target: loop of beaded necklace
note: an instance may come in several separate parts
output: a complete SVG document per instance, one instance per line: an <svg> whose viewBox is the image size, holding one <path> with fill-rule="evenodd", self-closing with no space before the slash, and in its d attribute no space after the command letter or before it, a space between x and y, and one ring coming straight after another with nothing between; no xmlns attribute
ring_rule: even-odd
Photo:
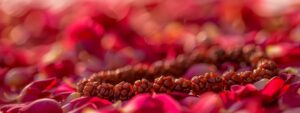
<svg viewBox="0 0 300 113"><path fill-rule="evenodd" d="M259 47L252 45L248 45L244 47L226 51L221 48L216 46L208 48L207 52L199 51L193 51L193 53L185 54L177 56L173 61L157 61L151 65L139 64L120 68L113 70L102 71L98 73L94 73L90 78L81 80L78 84L77 90L81 95L90 96L96 96L110 100L126 100L137 94L144 93L157 93L180 92L189 94L198 95L204 92L209 91L218 92L229 89L231 85L238 84L242 85L255 82L263 78L270 78L278 74L278 69L275 63L267 57ZM252 71L247 71L237 72L233 69L220 74L213 72L208 72L202 75L198 75L189 80L181 77L192 65L199 63L207 63L216 65L216 67L220 67L224 62L232 62L244 65L252 66Z"/></svg>

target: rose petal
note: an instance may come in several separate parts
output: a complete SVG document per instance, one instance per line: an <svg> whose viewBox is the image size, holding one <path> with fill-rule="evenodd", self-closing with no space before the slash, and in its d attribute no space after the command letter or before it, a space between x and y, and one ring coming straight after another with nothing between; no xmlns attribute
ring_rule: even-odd
<svg viewBox="0 0 300 113"><path fill-rule="evenodd" d="M231 106L233 104L238 100L237 96L234 92L230 91L226 91L222 92L219 94L221 99L222 99L223 103L225 108L227 108Z"/></svg>
<svg viewBox="0 0 300 113"><path fill-rule="evenodd" d="M253 84L257 89L258 90L260 90L264 88L265 86L269 81L269 79L262 79L258 81Z"/></svg>
<svg viewBox="0 0 300 113"><path fill-rule="evenodd" d="M12 113L20 113L20 109L24 106L14 106L10 108L5 112Z"/></svg>
<svg viewBox="0 0 300 113"><path fill-rule="evenodd" d="M4 112L8 112L10 110L15 110L16 108L19 113L19 108L21 108L25 105L23 104L7 104L5 105L4 105L0 107L0 111ZM11 111L11 112L12 112L13 111Z"/></svg>
<svg viewBox="0 0 300 113"><path fill-rule="evenodd" d="M0 68L0 86L2 86L3 85L5 76L8 70L7 68Z"/></svg>
<svg viewBox="0 0 300 113"><path fill-rule="evenodd" d="M65 59L63 60L57 61L53 63L51 63L43 67L41 71L45 72L47 76L52 77L62 78L66 76L70 76L75 74L75 66L74 62L70 61L72 60Z"/></svg>
<svg viewBox="0 0 300 113"><path fill-rule="evenodd" d="M291 108L300 107L300 102L299 104L300 99L300 95L299 91L300 87L300 82L298 82L296 83L291 85L287 90L281 97L279 101L279 103L280 107L284 109L289 108Z"/></svg>
<svg viewBox="0 0 300 113"><path fill-rule="evenodd" d="M76 110L76 111L81 110L85 108L85 106L92 106L96 109L98 109L108 106L112 104L110 101L103 99L102 99L95 97L79 97L81 98L77 98L71 101L70 102L63 106L64 111L66 112L71 111L77 108L81 108Z"/></svg>
<svg viewBox="0 0 300 113"><path fill-rule="evenodd" d="M141 94L134 97L134 98L129 101L127 105L126 104L122 110L122 111L130 113L154 113L152 112L159 113L180 113L181 111L181 109L178 103L169 96L165 94L154 95L153 98L151 95L147 94Z"/></svg>
<svg viewBox="0 0 300 113"><path fill-rule="evenodd" d="M69 92L70 93L75 91L76 89L69 85L70 84L63 83L61 84L55 88L52 92L54 94L66 92Z"/></svg>
<svg viewBox="0 0 300 113"><path fill-rule="evenodd" d="M33 67L21 67L19 68L15 68L11 69L7 72L5 77L4 80L5 78L5 83L6 85L11 87L12 88L21 88L25 86L27 84L33 80L34 74L36 74L37 70Z"/></svg>
<svg viewBox="0 0 300 113"><path fill-rule="evenodd" d="M122 111L130 113L141 113L139 112L148 113L154 112L159 113L163 113L164 111L163 107L163 103L160 101L152 98L151 95L147 94L142 94L138 95L131 99L128 103L122 110Z"/></svg>
<svg viewBox="0 0 300 113"><path fill-rule="evenodd" d="M261 104L259 99L255 98L251 98L247 99L237 102L231 106L228 110L229 113L234 113L232 112L236 113L240 112L251 113L264 113L264 109Z"/></svg>
<svg viewBox="0 0 300 113"><path fill-rule="evenodd" d="M189 108L191 107L198 102L200 98L195 96L190 96L186 97L183 99L179 101L181 105Z"/></svg>
<svg viewBox="0 0 300 113"><path fill-rule="evenodd" d="M255 86L251 84L247 84L246 86L236 85L231 86L231 91L235 93L237 96L237 97L242 99L243 98L253 97L259 95L259 93Z"/></svg>
<svg viewBox="0 0 300 113"><path fill-rule="evenodd" d="M216 67L212 65L204 64L196 64L194 65L190 68L189 69L184 76L185 78L189 79L196 75L203 74L207 72L214 72L216 71Z"/></svg>
<svg viewBox="0 0 300 113"><path fill-rule="evenodd" d="M28 105L22 108L21 111L25 113L42 113L40 112L45 113L63 113L63 112L62 108L61 108L59 103L52 99L43 98L45 99L40 99L32 102Z"/></svg>
<svg viewBox="0 0 300 113"><path fill-rule="evenodd" d="M47 79L38 81L35 81L26 86L22 91L19 98L19 101L24 102L28 101L32 101L39 98L47 97L49 94L49 90L53 88L56 85L57 81L55 78L51 78Z"/></svg>
<svg viewBox="0 0 300 113"><path fill-rule="evenodd" d="M63 92L59 93L53 94L53 97L51 97L57 101L61 102L65 100L71 93L72 92Z"/></svg>
<svg viewBox="0 0 300 113"><path fill-rule="evenodd" d="M179 113L183 110L181 110L181 106L172 98L168 95L164 94L157 94L159 95L154 95L153 98L156 99L160 100L163 104L163 107L166 112L167 110L167 113Z"/></svg>
<svg viewBox="0 0 300 113"><path fill-rule="evenodd" d="M285 80L286 83L290 83L295 79L298 81L299 76L298 78L296 75L287 73L280 73L278 76L284 80ZM296 79L296 77L297 77L297 78ZM299 78L299 80L300 80L300 79Z"/></svg>
<svg viewBox="0 0 300 113"><path fill-rule="evenodd" d="M172 98L176 100L180 100L185 98L189 96L189 94L180 92L171 92L166 94L168 94L168 95L172 97Z"/></svg>
<svg viewBox="0 0 300 113"><path fill-rule="evenodd" d="M85 18L80 20L79 20L70 25L67 31L68 38L67 39L67 43L66 45L76 49L76 47L80 47L85 50L89 53L96 56L102 56L103 52L103 48L101 48L100 43L104 33L104 29L101 25L89 18ZM95 51L96 50L98 51Z"/></svg>
<svg viewBox="0 0 300 113"><path fill-rule="evenodd" d="M282 88L283 88L285 81L282 79L278 77L273 77L261 91L261 93L264 97L266 99L273 99L277 97L277 95L278 97L280 93Z"/></svg>
<svg viewBox="0 0 300 113"><path fill-rule="evenodd" d="M300 107L295 108L289 109L288 109L282 112L283 113L300 113Z"/></svg>
<svg viewBox="0 0 300 113"><path fill-rule="evenodd" d="M223 106L222 100L221 99L218 95L214 93L208 92L209 93L205 93L201 95L199 100L191 109L192 113L216 113L220 111Z"/></svg>

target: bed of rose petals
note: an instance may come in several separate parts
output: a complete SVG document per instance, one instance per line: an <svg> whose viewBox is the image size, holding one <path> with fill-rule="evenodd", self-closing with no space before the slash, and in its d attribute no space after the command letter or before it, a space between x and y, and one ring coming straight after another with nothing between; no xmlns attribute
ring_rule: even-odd
<svg viewBox="0 0 300 113"><path fill-rule="evenodd" d="M81 112L126 113L260 113L266 112L271 113L300 113L300 2L291 0L199 0L183 0L179 1L167 0L111 0L105 1L79 0L0 0L0 111L6 113L57 113L68 112L77 113ZM159 94L140 94L127 101L119 101L113 102L95 97L81 97L76 91L76 83L81 79L88 76L92 73L106 69L112 69L130 64L143 63L150 63L162 59L172 59L178 54L191 51L206 44L217 44L229 49L249 43L258 44L279 65L281 72L278 76L268 79L264 79L252 84L232 86L230 90L218 93L207 92L198 97L179 93ZM201 74L208 71L217 71L216 69L205 64L199 64L192 67L184 76L189 77L196 74Z"/></svg>

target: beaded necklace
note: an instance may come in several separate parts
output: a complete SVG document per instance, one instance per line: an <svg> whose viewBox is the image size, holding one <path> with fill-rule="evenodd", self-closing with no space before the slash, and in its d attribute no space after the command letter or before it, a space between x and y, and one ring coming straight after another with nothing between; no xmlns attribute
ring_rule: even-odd
<svg viewBox="0 0 300 113"><path fill-rule="evenodd" d="M207 91L218 92L229 89L231 85L237 84L242 85L255 82L263 78L270 78L278 74L278 70L277 66L273 61L266 57L265 53L258 47L254 45L248 45L241 48L236 48L232 50L225 50L217 46L210 47L207 51L193 51L193 53L183 54L178 56L173 60L164 60L153 63L152 65L140 64L122 67L114 70L101 71L92 75L87 79L81 80L78 84L77 90L81 95L88 96L95 96L113 101L118 100L125 100L129 99L135 95L143 93L157 93L180 92L195 95L199 95ZM247 71L237 72L234 70L229 70L221 74L213 72L208 72L202 75L193 76L191 80L181 77L192 65L199 63L207 63L216 65L218 67L225 62L234 62L240 64L247 65L252 67L252 71Z"/></svg>

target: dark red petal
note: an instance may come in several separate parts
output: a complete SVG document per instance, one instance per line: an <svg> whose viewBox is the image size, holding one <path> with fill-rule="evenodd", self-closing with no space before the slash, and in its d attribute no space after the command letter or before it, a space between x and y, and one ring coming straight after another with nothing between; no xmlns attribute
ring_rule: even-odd
<svg viewBox="0 0 300 113"><path fill-rule="evenodd" d="M281 97L279 103L280 106L285 109L287 108L291 108L300 107L300 91L299 93L300 89L299 91L300 87L300 82L297 82L297 83L290 85L290 86L286 91Z"/></svg>
<svg viewBox="0 0 300 113"><path fill-rule="evenodd" d="M56 85L57 81L55 78L51 78L47 79L38 81L35 81L26 86L22 91L20 95L19 101L24 102L28 101L32 101L39 98L47 97L49 94L49 90L53 88Z"/></svg>
<svg viewBox="0 0 300 113"><path fill-rule="evenodd" d="M63 113L63 111L59 103L56 101L52 99L49 99L45 98L43 99L39 99L30 103L30 104L26 106L21 109L21 112L28 113Z"/></svg>

